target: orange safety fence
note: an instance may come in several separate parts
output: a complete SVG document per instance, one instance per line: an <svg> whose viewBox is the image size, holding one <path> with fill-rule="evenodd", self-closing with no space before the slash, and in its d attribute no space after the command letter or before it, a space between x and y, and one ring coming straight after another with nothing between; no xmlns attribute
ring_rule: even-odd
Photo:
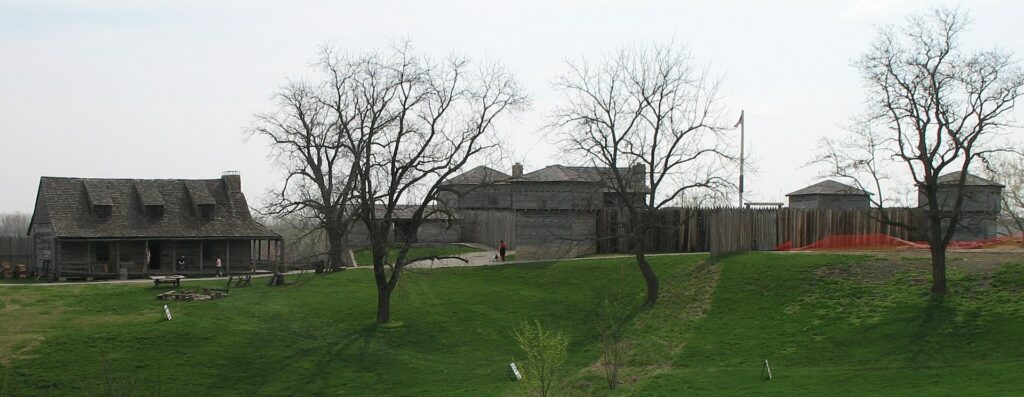
<svg viewBox="0 0 1024 397"><path fill-rule="evenodd" d="M788 241L775 247L775 251L801 251L824 250L889 250L912 249L929 249L929 244L924 241L909 241L881 233L868 234L833 235L801 247L792 248L792 242ZM1011 236L1004 236L990 239L974 241L951 241L948 248L953 249L1011 248L1022 247L1024 241L1021 234L1016 234Z"/></svg>

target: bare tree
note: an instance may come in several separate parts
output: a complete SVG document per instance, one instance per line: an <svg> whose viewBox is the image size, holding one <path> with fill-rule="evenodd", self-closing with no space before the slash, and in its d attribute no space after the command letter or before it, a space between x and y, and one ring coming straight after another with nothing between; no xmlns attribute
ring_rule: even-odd
<svg viewBox="0 0 1024 397"><path fill-rule="evenodd" d="M938 9L924 14L911 16L903 27L883 27L869 50L855 62L867 86L867 120L878 129L884 150L907 170L919 190L926 224L923 231L931 247L933 278L931 292L938 294L946 293L946 249L961 219L964 183L967 173L978 160L1000 150L992 141L1008 123L1012 110L1024 84L1024 74L1010 53L998 50L985 50L967 53L961 49L959 40L968 23L966 15L958 10ZM960 179L953 184L955 192L948 196L940 192L939 176L960 170Z"/></svg>
<svg viewBox="0 0 1024 397"><path fill-rule="evenodd" d="M18 212L12 213L0 213L0 236L23 236L27 234L30 221L31 218L29 214Z"/></svg>
<svg viewBox="0 0 1024 397"><path fill-rule="evenodd" d="M658 280L645 256L647 235L655 226L655 214L661 208L699 190L721 191L732 187L725 175L731 158L726 151L726 143L721 134L720 110L717 105L721 79L711 75L707 68L697 66L691 54L684 48L671 44L626 46L595 63L584 61L569 64L569 72L558 79L554 85L562 94L563 105L556 110L553 125L559 130L566 149L588 164L608 168L607 188L619 198L618 203L628 216L627 230L639 268L647 284L646 305L653 306L658 298Z"/></svg>
<svg viewBox="0 0 1024 397"><path fill-rule="evenodd" d="M287 174L281 188L271 191L267 203L261 212L272 216L313 220L316 228L308 232L323 230L327 238L330 267L342 267L347 238L355 213L352 207L352 193L355 186L354 179L349 177L354 162L342 139L348 120L338 117L330 105L334 98L331 91L306 82L290 82L274 96L278 109L274 112L258 114L249 135L270 138L272 145L272 154L277 164ZM328 73L324 85L329 87L335 75Z"/></svg>
<svg viewBox="0 0 1024 397"><path fill-rule="evenodd" d="M893 204L895 200L887 198L888 188L886 184L892 177L889 172L889 167L893 165L886 151L887 140L871 127L870 123L857 123L850 129L848 135L840 139L825 137L820 142L820 150L808 165L825 166L821 176L840 178L869 193L872 206L879 208Z"/></svg>
<svg viewBox="0 0 1024 397"><path fill-rule="evenodd" d="M330 253L325 231L318 217L306 214L296 213L297 214L281 215L270 218L258 219L259 222L283 237L284 245L284 263L295 264L307 263L321 259Z"/></svg>
<svg viewBox="0 0 1024 397"><path fill-rule="evenodd" d="M391 295L400 279L403 268L412 263L430 258L412 258L408 256L413 239L398 242L392 241L394 224L401 214L409 222L406 231L413 237L425 219L438 215L451 216L447 208L436 205L442 182L463 168L473 158L495 147L497 142L491 138L499 117L522 110L529 103L514 76L506 69L495 63L473 64L466 59L455 57L440 61L414 53L407 42L382 52L374 52L354 57L326 56L322 68L339 77L329 85L337 100L329 105L347 124L338 130L354 164L352 169L356 214L367 230L372 252L374 276L378 292L377 323L388 323L391 319ZM393 248L398 250L392 263L390 252Z"/></svg>

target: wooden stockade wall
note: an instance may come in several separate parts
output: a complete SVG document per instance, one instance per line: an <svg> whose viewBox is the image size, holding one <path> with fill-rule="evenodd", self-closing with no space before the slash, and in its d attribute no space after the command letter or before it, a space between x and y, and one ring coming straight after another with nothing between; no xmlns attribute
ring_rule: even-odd
<svg viewBox="0 0 1024 397"><path fill-rule="evenodd" d="M714 255L756 250L764 251L773 250L782 243L791 242L793 248L805 246L832 235L856 235L885 234L907 240L923 240L919 233L904 228L886 224L877 209L866 210L850 209L791 209L694 208L690 209L664 209L655 215L658 227L649 234L647 252L710 252ZM598 212L598 253L630 252L632 248L626 233L627 218L620 210L606 210ZM893 208L884 210L888 220L915 225L918 221L917 211L908 208Z"/></svg>
<svg viewBox="0 0 1024 397"><path fill-rule="evenodd" d="M34 260L34 249L31 237L25 236L0 236L0 269L5 264L9 264L13 266L20 264L26 265L29 270L34 270L35 263Z"/></svg>
<svg viewBox="0 0 1024 397"><path fill-rule="evenodd" d="M785 208L779 210L779 243L790 241L794 248L808 245L832 235L858 235L883 234L906 240L915 241L926 240L919 231L884 223L882 214L877 209L863 210L837 209L797 209ZM919 226L921 219L919 211L911 208L888 208L882 210L889 221Z"/></svg>
<svg viewBox="0 0 1024 397"><path fill-rule="evenodd" d="M647 237L647 252L706 252L708 244L708 211L704 209L665 209L658 212L654 221L657 227L650 231ZM624 210L602 210L597 213L597 249L599 253L620 253L631 252L633 247L628 234L628 216Z"/></svg>
<svg viewBox="0 0 1024 397"><path fill-rule="evenodd" d="M497 209L493 210L460 210L458 214L462 219L460 234L461 242L477 243L492 247L497 247L500 240L506 241L510 247L517 247L515 211Z"/></svg>

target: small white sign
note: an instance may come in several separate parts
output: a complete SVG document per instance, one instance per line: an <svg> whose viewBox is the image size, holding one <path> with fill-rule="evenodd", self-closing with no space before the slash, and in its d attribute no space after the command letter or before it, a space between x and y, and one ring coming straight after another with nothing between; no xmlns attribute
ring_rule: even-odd
<svg viewBox="0 0 1024 397"><path fill-rule="evenodd" d="M518 381L522 380L522 376L514 362L513 362L509 364L509 367L510 371L516 379Z"/></svg>
<svg viewBox="0 0 1024 397"><path fill-rule="evenodd" d="M165 304L163 308L164 308L164 310L167 320L172 320L172 315L168 305Z"/></svg>

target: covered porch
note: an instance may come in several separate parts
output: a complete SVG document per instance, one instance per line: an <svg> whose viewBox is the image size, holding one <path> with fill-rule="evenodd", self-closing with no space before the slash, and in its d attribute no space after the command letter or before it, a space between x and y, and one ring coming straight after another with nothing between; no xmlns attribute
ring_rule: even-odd
<svg viewBox="0 0 1024 397"><path fill-rule="evenodd" d="M272 271L283 263L284 247L281 237L273 238L191 238L113 239L55 239L56 250L52 260L52 269L45 269L54 278L116 278L122 275L129 277L141 277L157 275L183 275L188 277L215 276L218 272L216 265L218 257L222 264L222 274L248 273L255 271ZM178 264L184 257L184 267Z"/></svg>

